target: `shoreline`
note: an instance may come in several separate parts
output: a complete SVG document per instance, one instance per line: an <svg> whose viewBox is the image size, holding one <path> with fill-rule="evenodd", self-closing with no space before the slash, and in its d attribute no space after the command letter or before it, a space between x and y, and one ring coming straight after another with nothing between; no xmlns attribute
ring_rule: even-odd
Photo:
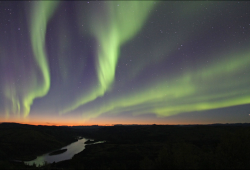
<svg viewBox="0 0 250 170"><path fill-rule="evenodd" d="M49 154L50 156L54 155L58 155L67 151L69 149L60 149L62 150L57 150L50 153Z"/></svg>

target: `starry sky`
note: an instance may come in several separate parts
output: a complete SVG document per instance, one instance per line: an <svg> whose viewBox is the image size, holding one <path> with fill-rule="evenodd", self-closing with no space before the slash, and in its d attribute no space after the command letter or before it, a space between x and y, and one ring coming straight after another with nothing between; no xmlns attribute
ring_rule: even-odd
<svg viewBox="0 0 250 170"><path fill-rule="evenodd" d="M0 1L0 122L10 121L24 123L60 125L86 125L97 124L101 125L120 124L199 124L222 123L250 123L250 10L250 3L242 1L212 1L208 2L200 1L187 2L183 1L146 1L142 2L132 1L123 2L119 1L37 1L31 2L25 1L15 2Z"/></svg>

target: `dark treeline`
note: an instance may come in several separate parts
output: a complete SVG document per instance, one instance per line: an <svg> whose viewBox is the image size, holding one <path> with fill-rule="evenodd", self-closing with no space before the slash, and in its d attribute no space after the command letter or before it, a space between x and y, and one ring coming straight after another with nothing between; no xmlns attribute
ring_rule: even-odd
<svg viewBox="0 0 250 170"><path fill-rule="evenodd" d="M85 150L77 154L70 160L64 161L57 163L49 164L43 167L45 169L202 169L220 169L224 168L229 169L250 169L250 128L249 124L235 124L233 125L201 125L185 126L151 125L96 127L43 127L33 126L30 130L35 131L39 134L50 136L47 140L56 142L60 140L69 142L75 136L80 135L98 140L105 140L105 143L91 145L87 145ZM14 169L21 166L20 164L8 162L10 163L4 166L10 166ZM2 149L2 136L0 136L1 140L0 154L7 152ZM10 131L16 128L21 129L13 126L14 127L4 127ZM22 143L17 138L13 137L17 143ZM14 144L12 148L16 149ZM51 131L47 132L48 128ZM57 132L50 132L57 130ZM26 168L32 168L24 166ZM20 134L15 134L19 136ZM23 151L27 153L28 151Z"/></svg>
<svg viewBox="0 0 250 170"><path fill-rule="evenodd" d="M23 167L17 163L12 162L12 160L18 160L27 161L35 159L37 155L38 156L45 153L53 150L58 149L75 141L77 141L76 137L83 135L85 131L79 130L76 128L69 127L49 126L41 126L29 125L13 123L1 123L0 126L0 169L9 168L7 169L15 168L13 169Z"/></svg>

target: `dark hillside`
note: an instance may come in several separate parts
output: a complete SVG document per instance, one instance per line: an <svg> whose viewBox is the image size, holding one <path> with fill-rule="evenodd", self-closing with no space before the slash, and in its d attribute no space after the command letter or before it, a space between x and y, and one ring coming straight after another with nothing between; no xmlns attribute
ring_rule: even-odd
<svg viewBox="0 0 250 170"><path fill-rule="evenodd" d="M97 140L105 140L105 143L87 145L85 150L77 154L70 160L60 162L46 165L44 169L188 169L250 169L250 147L249 143L250 139L250 128L249 124L205 125L180 126L146 125L122 126L96 127L86 127L82 126L76 127L35 126L28 125L7 124L0 124L0 143L1 141L0 152L1 156L0 167L4 167L16 169L25 168L33 168L16 163L7 161L10 159L17 158L28 159L28 156L35 156L39 153L50 151L74 141L77 136L88 137Z"/></svg>
<svg viewBox="0 0 250 170"><path fill-rule="evenodd" d="M96 145L89 145L80 153L74 156L72 160L58 163L56 167L67 168L104 169L188 169L219 169L223 168L238 169L250 169L250 148L248 142L250 139L250 126L243 125L223 125L213 126L208 125L186 126L160 126L156 125L148 126L121 126L105 127L101 128L94 134L98 139L107 141L108 142Z"/></svg>
<svg viewBox="0 0 250 170"><path fill-rule="evenodd" d="M13 123L1 123L0 126L0 168L2 164L10 164L6 163L12 160L31 160L36 158L36 156L43 154L52 150L58 149L77 140L76 137L80 134L75 130L70 127L45 126L40 126L28 125Z"/></svg>

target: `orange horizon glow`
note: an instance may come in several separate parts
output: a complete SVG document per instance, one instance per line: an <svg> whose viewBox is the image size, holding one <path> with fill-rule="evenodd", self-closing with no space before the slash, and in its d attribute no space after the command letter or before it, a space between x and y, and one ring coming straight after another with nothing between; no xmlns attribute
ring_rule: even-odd
<svg viewBox="0 0 250 170"><path fill-rule="evenodd" d="M179 125L200 124L212 124L208 122L199 122L177 121L171 121L173 120L168 121L160 119L153 119L155 120L149 119L144 119L132 118L124 119L122 120L118 118L106 119L100 118L99 120L98 118L89 120L87 121L82 121L78 119L66 119L68 120L57 118L52 118L52 117L49 119L44 117L34 118L29 117L31 118L25 119L15 118L5 119L1 119L0 117L0 123L5 123L3 122L10 123L16 123L33 125L58 126L91 126L96 125L101 126L105 126L124 125L154 125L152 124L161 125Z"/></svg>
<svg viewBox="0 0 250 170"><path fill-rule="evenodd" d="M178 117L157 117L153 115L146 117L140 116L142 115L137 116L129 117L124 116L122 117L118 115L114 116L102 116L86 120L79 116L63 115L63 116L43 114L43 115L39 114L41 115L32 115L26 118L19 117L15 116L9 117L1 117L0 115L0 123L16 123L34 125L39 126L37 125L50 126L91 126L95 125L102 126L112 126L121 124L122 125L154 125L152 124L161 125L202 125L215 124L220 123L218 124L233 123L238 123L236 122L214 121L210 119L202 119L204 120L199 119L193 120L189 119L189 117L184 118Z"/></svg>
<svg viewBox="0 0 250 170"><path fill-rule="evenodd" d="M49 123L49 124L45 122L35 122L17 121L1 121L0 124L3 123L14 123L23 124L39 126L39 125L46 126L70 126L68 127L77 126L96 126L94 125L102 126L106 126L123 125L202 125L217 124L215 123L164 123L166 124L160 123L113 123L109 124L105 123L89 124L76 124L58 123ZM220 124L225 124L223 123L222 123Z"/></svg>

